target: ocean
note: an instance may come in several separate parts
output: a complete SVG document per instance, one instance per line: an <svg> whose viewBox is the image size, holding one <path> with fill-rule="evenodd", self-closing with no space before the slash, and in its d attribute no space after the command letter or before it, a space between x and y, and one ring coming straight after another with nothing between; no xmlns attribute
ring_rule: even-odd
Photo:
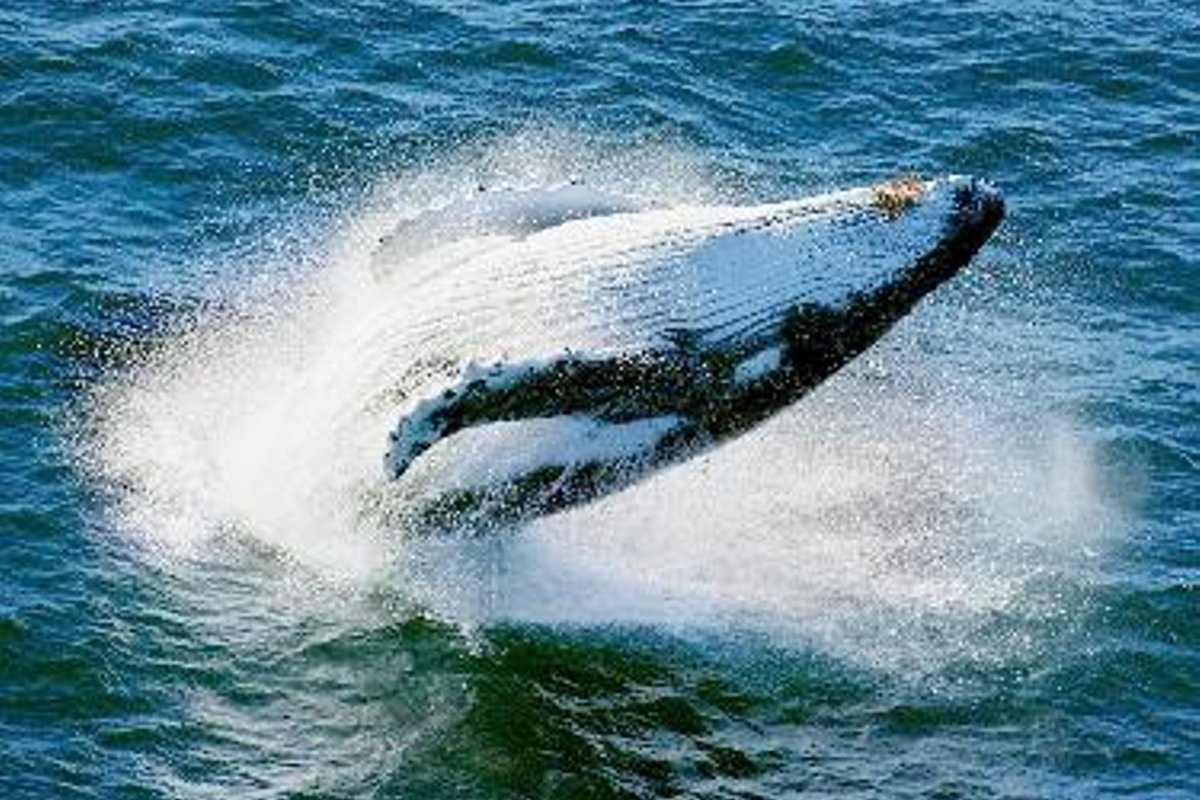
<svg viewBox="0 0 1200 800"><path fill-rule="evenodd" d="M1031 798L1200 798L1200 117L1200 8L1159 2L513 2L9 0L0 9L0 748L0 798ZM373 270L371 252L397 222L484 187L530 187L575 182L668 205L779 200L911 175L977 174L1005 190L1009 216L973 264L834 380L749 434L586 507L498 530L415 537L371 511L387 484L378 468L384 447L360 424L396 387L360 379L406 322L385 313L389 279Z"/></svg>

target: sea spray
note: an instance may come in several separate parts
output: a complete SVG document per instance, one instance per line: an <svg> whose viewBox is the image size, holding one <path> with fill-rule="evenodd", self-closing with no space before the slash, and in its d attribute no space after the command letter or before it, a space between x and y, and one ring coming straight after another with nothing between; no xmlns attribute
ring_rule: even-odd
<svg viewBox="0 0 1200 800"><path fill-rule="evenodd" d="M470 626L515 619L561 624L639 623L681 628L751 626L864 663L920 675L956 659L1006 659L1021 655L1004 635L980 638L978 627L996 614L1043 614L1038 578L1077 568L1079 552L1094 552L1104 526L1090 452L1065 423L1017 415L989 400L997 387L942 385L921 343L945 338L985 375L988 355L932 306L841 375L778 419L709 455L589 507L517 528L476 531L460 526L433 537L406 532L379 459L398 404L428 381L445 378L453 368L437 332L414 327L420 288L464 259L497 246L494 230L405 254L403 240L391 241L395 253L381 269L377 249L403 219L416 220L477 191L481 174L517 189L574 180L664 203L704 194L678 154L665 172L632 169L638 154L621 153L622 172L605 173L606 154L552 140L540 154L525 138L478 156L387 181L370 201L350 212L324 250L326 262L229 313L200 318L139 363L102 381L95 394L95 437L84 446L93 469L115 487L123 527L157 543L196 548L215 536L246 536L319 573L369 588L382 585L403 609L417 607ZM449 295L438 313L451 318L459 311Z"/></svg>
<svg viewBox="0 0 1200 800"><path fill-rule="evenodd" d="M220 300L180 321L173 339L102 377L92 394L86 435L79 444L85 469L111 489L122 527L147 542L191 548L218 534L246 535L313 567L366 576L386 564L404 531L380 530L378 508L388 502L380 461L398 403L424 381L454 366L425 331L413 329L415 288L495 243L469 232L431 253L406 254L403 241L394 241L388 263L380 265L379 247L404 219L417 219L489 186L514 190L572 181L624 196L665 203L714 195L701 167L682 153L651 147L638 153L589 148L562 133L534 137L525 133L461 155L435 167L384 179L369 198L347 210L327 241L315 243L301 266L277 258L292 249L268 240L225 271L239 282L206 290ZM307 227L327 231L328 220L316 220ZM296 239L312 238L301 222ZM447 297L446 318L457 312Z"/></svg>

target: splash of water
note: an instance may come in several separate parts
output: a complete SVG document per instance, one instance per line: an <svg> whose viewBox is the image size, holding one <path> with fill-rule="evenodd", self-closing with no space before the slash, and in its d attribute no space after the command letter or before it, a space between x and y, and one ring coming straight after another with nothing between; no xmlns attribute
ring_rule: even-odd
<svg viewBox="0 0 1200 800"><path fill-rule="evenodd" d="M717 196L712 175L678 152L614 153L563 139L516 138L445 166L391 179L341 226L322 268L258 297L250 313L209 315L130 369L106 379L95 392L93 435L83 447L90 472L115 487L121 527L157 545L189 550L230 531L254 539L318 571L366 585L388 585L407 601L459 620L523 619L557 623L764 624L851 657L881 663L931 648L930 638L913 637L913 626L931 618L954 621L937 629L969 637L973 621L1029 602L1028 586L1042 575L1071 570L1104 527L1091 454L1066 425L1015 419L976 392L937 384L936 357L914 345L928 338L958 334L945 319L904 326L884 345L792 410L732 444L591 506L484 539L458 535L418 541L380 522L379 501L389 493L379 462L398 401L416 381L443 368L437 351L408 324L415 314L407 289L451 266L456 252L484 246L469 235L452 247L414 253L382 274L372 256L400 218L414 219L476 191L479 183L521 188L579 178L605 192L665 204Z"/></svg>
<svg viewBox="0 0 1200 800"><path fill-rule="evenodd" d="M374 196L348 214L329 243L323 265L307 272L282 265L264 293L261 276L272 271L241 266L235 272L256 277L244 292L222 291L232 301L188 324L173 341L121 373L108 376L93 393L91 434L81 447L86 469L117 491L122 526L151 542L188 549L230 530L256 538L307 564L351 576L365 577L387 562L392 533L377 530L371 506L384 493L380 462L388 430L395 424L397 401L423 377L444 367L441 354L409 325L417 310L412 290L466 254L492 245L472 228L454 231L462 240L447 239L437 228L437 209L474 196L481 185L519 190L573 179L615 197L648 198L664 203L713 195L702 169L681 154L652 149L636 155L586 151L557 134L537 142L521 135L436 168L383 181ZM438 239L443 246L428 254L395 239L398 219L412 239ZM500 223L478 222L492 234L520 221L501 203L490 211ZM384 270L377 257L382 242L392 250Z"/></svg>
<svg viewBox="0 0 1200 800"><path fill-rule="evenodd" d="M618 496L538 523L500 544L485 542L436 562L456 586L472 586L471 612L485 617L601 624L618 621L705 630L716 624L766 631L770 636L913 677L937 671L952 661L1010 662L1038 657L1046 643L1032 629L1069 612L1068 586L1092 570L1113 529L1092 453L1065 420L1007 421L988 407L917 381L879 375L870 365L851 368L797 406L740 439L694 462L665 472ZM897 369L910 369L901 352L879 354Z"/></svg>

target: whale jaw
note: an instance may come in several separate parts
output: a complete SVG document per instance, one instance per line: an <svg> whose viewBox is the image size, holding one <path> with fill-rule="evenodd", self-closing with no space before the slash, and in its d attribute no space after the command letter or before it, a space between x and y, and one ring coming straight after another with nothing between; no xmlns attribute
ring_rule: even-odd
<svg viewBox="0 0 1200 800"><path fill-rule="evenodd" d="M907 181L831 195L831 203L781 204L750 213L737 209L690 245L701 255L725 252L730 236L766 236L774 254L787 236L803 245L810 213L814 232L839 225L842 215L862 225L863 235L896 236L913 217L932 232L904 261L878 273L885 277L841 293L819 290L780 298L773 318L758 319L753 329L675 328L646 347L605 352L562 351L556 355L469 365L457 379L411 404L391 435L383 466L406 500L405 526L421 528L487 524L542 515L616 491L663 465L683 460L752 427L802 397L871 346L925 297L959 272L991 236L1006 213L1002 193L982 180L953 179L929 184ZM847 281L831 270L827 284ZM931 196L942 203L931 211ZM860 252L875 253L870 242ZM780 270L781 286L790 274Z"/></svg>

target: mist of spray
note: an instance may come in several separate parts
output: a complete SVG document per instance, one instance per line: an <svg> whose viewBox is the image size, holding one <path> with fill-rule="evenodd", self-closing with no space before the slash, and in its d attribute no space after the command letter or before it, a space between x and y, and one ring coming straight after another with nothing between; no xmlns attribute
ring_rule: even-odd
<svg viewBox="0 0 1200 800"><path fill-rule="evenodd" d="M975 375L969 386L947 384L923 342L945 336L986 374L988 355L946 314L928 310L809 398L745 437L590 506L485 538L459 534L418 540L382 523L375 506L389 492L380 461L400 396L414 387L397 384L415 363L438 358L410 327L409 285L454 264L443 252L412 255L382 272L371 256L398 220L443 207L490 184L517 188L581 179L598 189L667 205L719 197L713 174L679 151L615 152L564 136L522 137L495 143L474 155L384 181L370 201L346 213L318 268L285 278L234 313L202 315L163 347L101 382L94 392L92 433L80 448L88 471L113 489L119 527L161 551L193 553L218 535L250 537L321 575L397 594L407 603L468 624L513 618L560 624L630 622L686 627L757 625L869 663L908 669L915 659L937 660L938 643L967 648L974 622L1033 601L1029 589L1042 575L1069 573L1101 545L1105 521L1091 453L1068 424L1004 404L1005 389ZM932 618L935 636L913 637Z"/></svg>

